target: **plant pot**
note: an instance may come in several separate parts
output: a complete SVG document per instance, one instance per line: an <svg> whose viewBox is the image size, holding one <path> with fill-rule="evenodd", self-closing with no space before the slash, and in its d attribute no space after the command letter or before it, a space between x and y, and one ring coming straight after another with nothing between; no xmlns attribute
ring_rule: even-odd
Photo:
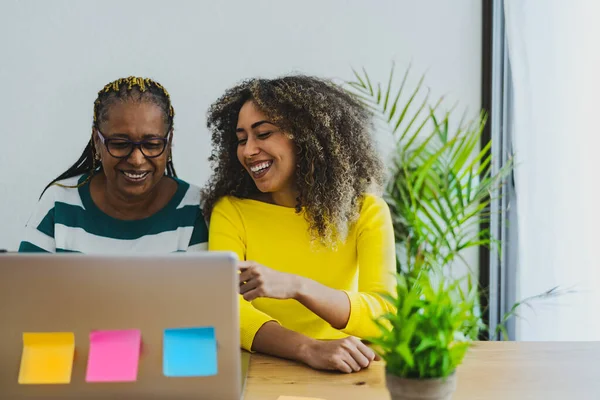
<svg viewBox="0 0 600 400"><path fill-rule="evenodd" d="M456 374L455 372L449 376L444 378L420 379L416 379L404 378L386 373L386 383L392 400L450 400L456 388Z"/></svg>

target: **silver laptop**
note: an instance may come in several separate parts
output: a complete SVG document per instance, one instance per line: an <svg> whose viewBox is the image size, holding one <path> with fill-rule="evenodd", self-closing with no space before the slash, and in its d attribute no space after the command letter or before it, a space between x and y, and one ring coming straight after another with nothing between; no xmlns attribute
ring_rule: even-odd
<svg viewBox="0 0 600 400"><path fill-rule="evenodd" d="M0 254L0 399L33 399L158 399L186 399L236 400L242 397L250 355L240 350L236 257L229 253L178 253L170 255L97 256L74 254L50 255Z"/></svg>

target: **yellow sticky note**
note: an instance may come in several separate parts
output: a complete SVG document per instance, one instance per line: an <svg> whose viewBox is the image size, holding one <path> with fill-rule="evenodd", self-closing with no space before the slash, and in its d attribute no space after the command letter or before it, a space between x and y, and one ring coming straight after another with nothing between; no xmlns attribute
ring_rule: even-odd
<svg viewBox="0 0 600 400"><path fill-rule="evenodd" d="M22 384L70 384L73 365L75 342L74 333L62 332L53 333L49 332L47 333L23 333L23 348L18 383Z"/></svg>
<svg viewBox="0 0 600 400"><path fill-rule="evenodd" d="M307 397L289 396L281 396L276 400L323 400L325 399L311 397Z"/></svg>

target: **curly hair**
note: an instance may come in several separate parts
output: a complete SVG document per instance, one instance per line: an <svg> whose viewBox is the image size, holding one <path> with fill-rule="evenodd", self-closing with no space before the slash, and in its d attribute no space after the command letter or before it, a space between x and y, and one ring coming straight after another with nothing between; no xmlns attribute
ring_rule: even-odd
<svg viewBox="0 0 600 400"><path fill-rule="evenodd" d="M299 194L295 211L303 214L309 225L311 237L327 245L335 244L338 240L345 241L351 224L358 219L362 195L372 190L380 190L383 183L383 165L375 148L372 135L372 115L363 104L352 95L330 81L310 76L298 75L271 79L249 79L226 91L224 95L211 105L208 111L207 126L212 133L212 153L209 159L213 168L213 174L203 192L204 199L203 208L208 221L217 200L229 195L241 198L250 198L259 192L252 179L237 158L237 138L235 133L240 109L247 101L251 101L277 126L292 137L298 154L295 175L295 184Z"/></svg>

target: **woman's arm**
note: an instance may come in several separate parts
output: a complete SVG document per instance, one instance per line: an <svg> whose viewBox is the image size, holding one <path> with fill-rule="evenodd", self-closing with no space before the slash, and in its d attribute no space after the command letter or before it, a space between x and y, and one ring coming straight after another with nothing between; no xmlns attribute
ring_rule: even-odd
<svg viewBox="0 0 600 400"><path fill-rule="evenodd" d="M317 369L338 370L344 372L358 371L362 368L366 368L375 357L374 352L354 337L333 341L319 341L285 328L269 316L253 307L251 303L240 296L240 328L241 344L244 349L298 361ZM209 226L209 250L224 251L234 251L242 261L245 257L245 235L241 218L238 211L228 199L224 199L214 208Z"/></svg>
<svg viewBox="0 0 600 400"><path fill-rule="evenodd" d="M347 373L359 371L369 366L376 357L375 353L359 340L353 337L330 341L322 341L313 339L301 334L287 329L274 322L267 322L256 333L252 347L253 351L302 362L316 369L329 370L336 370Z"/></svg>
<svg viewBox="0 0 600 400"><path fill-rule="evenodd" d="M366 195L358 222L357 255L359 267L358 286L358 292L346 292L350 300L350 314L347 325L341 330L348 334L363 338L380 336L380 330L373 320L388 312L395 312L394 308L381 294L395 294L396 274L396 255L394 234L390 209L382 198Z"/></svg>
<svg viewBox="0 0 600 400"><path fill-rule="evenodd" d="M297 276L298 280L297 289L294 298L307 308L326 321L334 328L340 330L346 328L351 312L351 304L348 295L344 291L331 288L313 280L306 278Z"/></svg>
<svg viewBox="0 0 600 400"><path fill-rule="evenodd" d="M267 297L279 299L295 299L326 321L336 329L341 329L345 327L350 315L350 303L348 295L343 291L330 288L311 279L288 273L280 272L251 261L243 261L238 264L241 272L240 277L240 292L248 302L260 297Z"/></svg>
<svg viewBox="0 0 600 400"><path fill-rule="evenodd" d="M230 200L226 197L220 200L215 206L210 218L208 244L209 251L230 251L236 253L240 260L244 260L246 252L246 235L242 218L238 210ZM239 294L240 332L241 347L249 351L253 351L252 346L255 336L265 323L276 320L256 308Z"/></svg>
<svg viewBox="0 0 600 400"><path fill-rule="evenodd" d="M395 248L393 230L389 208L383 200L372 196L367 196L364 201L360 217L357 223L357 248L359 271L359 284L358 293L333 289L313 280L296 275L280 272L252 262L240 262L240 281L241 287L240 292L248 302L259 297L268 297L282 299L295 299L326 321L333 327L341 330L350 335L361 337L377 336L379 331L372 319L392 310L392 306L379 294L393 292L395 280Z"/></svg>

